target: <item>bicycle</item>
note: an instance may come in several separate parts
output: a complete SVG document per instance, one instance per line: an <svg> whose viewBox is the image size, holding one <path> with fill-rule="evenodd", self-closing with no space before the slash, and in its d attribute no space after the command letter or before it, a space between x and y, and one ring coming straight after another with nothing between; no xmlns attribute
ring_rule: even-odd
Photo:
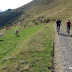
<svg viewBox="0 0 72 72"><path fill-rule="evenodd" d="M59 36L60 27L58 25L57 30Z"/></svg>
<svg viewBox="0 0 72 72"><path fill-rule="evenodd" d="M69 37L70 31L70 30L69 26L67 26L67 31Z"/></svg>

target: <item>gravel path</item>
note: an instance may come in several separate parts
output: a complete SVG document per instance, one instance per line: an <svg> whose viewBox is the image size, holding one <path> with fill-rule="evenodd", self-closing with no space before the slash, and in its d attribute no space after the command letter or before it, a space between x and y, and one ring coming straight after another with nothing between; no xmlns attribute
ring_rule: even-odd
<svg viewBox="0 0 72 72"><path fill-rule="evenodd" d="M70 33L70 36L67 35L66 28L62 27L60 31L60 34L58 35L55 27L55 63L54 61L55 65L55 72L72 72L72 33Z"/></svg>

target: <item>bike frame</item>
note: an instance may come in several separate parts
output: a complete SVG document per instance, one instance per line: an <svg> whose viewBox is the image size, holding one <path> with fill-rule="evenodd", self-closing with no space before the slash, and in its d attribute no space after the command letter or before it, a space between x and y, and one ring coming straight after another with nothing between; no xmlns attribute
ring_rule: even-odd
<svg viewBox="0 0 72 72"><path fill-rule="evenodd" d="M70 31L69 26L67 26L67 32L69 36Z"/></svg>
<svg viewBox="0 0 72 72"><path fill-rule="evenodd" d="M60 29L58 25L57 29L58 35L59 33Z"/></svg>

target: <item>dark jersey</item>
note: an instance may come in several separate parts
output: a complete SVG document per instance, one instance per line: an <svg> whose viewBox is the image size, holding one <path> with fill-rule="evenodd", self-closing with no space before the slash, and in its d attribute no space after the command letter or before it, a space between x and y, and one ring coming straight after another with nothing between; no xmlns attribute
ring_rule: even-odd
<svg viewBox="0 0 72 72"><path fill-rule="evenodd" d="M67 25L70 26L71 24L71 22L67 22Z"/></svg>
<svg viewBox="0 0 72 72"><path fill-rule="evenodd" d="M61 23L60 19L59 21L56 22L57 25L60 25Z"/></svg>

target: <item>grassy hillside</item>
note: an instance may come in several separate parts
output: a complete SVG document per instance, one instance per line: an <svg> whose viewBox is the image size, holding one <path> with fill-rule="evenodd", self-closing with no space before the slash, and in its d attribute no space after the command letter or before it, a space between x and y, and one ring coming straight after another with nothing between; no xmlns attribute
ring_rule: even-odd
<svg viewBox="0 0 72 72"><path fill-rule="evenodd" d="M0 48L1 46L0 51L0 59L4 57L2 56L6 57L4 56L5 54L8 55L6 54L10 55L11 51L13 50L14 52L15 50L12 49L14 49L18 48L24 41L26 39L29 37L35 32L43 26L33 26L35 27L28 28L21 30L19 34L21 36L19 37L15 36L14 32L15 32L16 29L18 29L18 27L13 27L1 38L0 43ZM2 32L3 33L5 30Z"/></svg>
<svg viewBox="0 0 72 72"><path fill-rule="evenodd" d="M20 18L18 18L15 22L14 20L14 25L16 23L21 19L25 19L26 20L22 20L21 23L23 26L24 24L25 23L29 21L31 21L38 18L42 16L45 18L43 19L58 19L59 18L65 23L69 18L72 22L72 16L71 18L72 12L72 1L70 0L35 0L29 4L25 6L26 8L25 12L23 8L24 8L24 6L19 8L19 9L17 10L22 9L23 13L21 16L20 14ZM30 5L29 6L29 7L26 6ZM26 14L24 14L24 13L25 13Z"/></svg>
<svg viewBox="0 0 72 72"><path fill-rule="evenodd" d="M30 18L33 17L33 13L34 15L42 12L43 6L44 5L46 4L47 6L46 2L48 3L51 2L47 0L43 1L40 1L42 0L38 1L35 0L33 1L32 2L17 9L10 11L7 10L7 11L0 13L0 26L5 26L3 25L7 26L5 25L10 25L10 26L14 24L16 24L21 21L23 21L30 17ZM43 4L43 2L44 2L44 3ZM42 6L42 7L41 8L41 6ZM16 22L16 20L17 20L17 21ZM12 23L12 24L11 25L11 23Z"/></svg>
<svg viewBox="0 0 72 72"><path fill-rule="evenodd" d="M35 19L36 19L42 16L45 18L43 19L51 19L51 18L55 19L59 18L63 20L64 21L65 19L65 21L72 18L71 16L72 12L71 13L72 9L71 10L72 6L72 1L70 0L33 0L33 1L17 9L11 11L7 11L0 13L0 26L4 26L5 24L5 27L19 24L20 22L20 25L24 25L23 26L28 22L30 21L31 22Z"/></svg>
<svg viewBox="0 0 72 72"><path fill-rule="evenodd" d="M15 9L11 11L7 11L0 13L0 28L4 28L0 30L0 34L2 33L4 34L0 40L0 72L51 72L52 70L52 65L53 59L52 55L53 49L53 23L50 21L54 21L59 18L65 23L69 18L72 22L72 16L71 18L72 12L72 1L70 0L34 0L28 4L25 5L17 9ZM19 30L19 35L18 37L14 35L15 30ZM7 31L7 30L3 27L7 27L10 26L10 30Z"/></svg>
<svg viewBox="0 0 72 72"><path fill-rule="evenodd" d="M18 29L18 26L17 28L13 27L1 38L0 43L0 71L3 72L38 72L42 71L41 72L45 71L50 72L52 69L52 61L53 57L52 59L53 42L53 24L51 23L52 24L43 25L39 25L27 28L20 30L20 31L19 35L21 36L17 37L15 36L14 31L16 29ZM1 31L0 32L0 33L5 31L3 30Z"/></svg>

